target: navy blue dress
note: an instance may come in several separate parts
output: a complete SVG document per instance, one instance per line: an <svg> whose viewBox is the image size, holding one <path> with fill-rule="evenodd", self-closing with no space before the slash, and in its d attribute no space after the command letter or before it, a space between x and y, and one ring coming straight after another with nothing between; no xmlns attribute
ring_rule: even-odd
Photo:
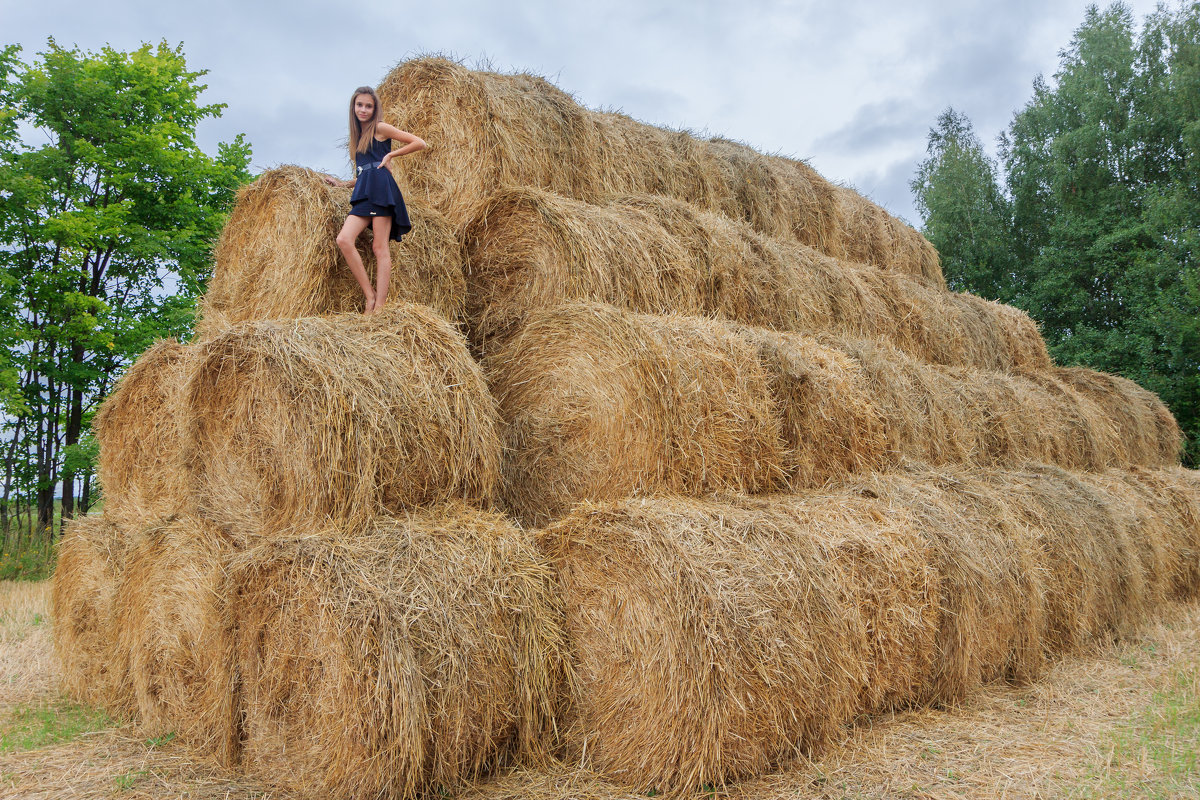
<svg viewBox="0 0 1200 800"><path fill-rule="evenodd" d="M379 163L391 149L391 139L380 141L372 137L371 145L366 153L356 152L356 181L352 194L350 215L364 217L391 216L393 220L389 238L399 242L403 235L411 231L412 227L401 192L387 167L380 167Z"/></svg>

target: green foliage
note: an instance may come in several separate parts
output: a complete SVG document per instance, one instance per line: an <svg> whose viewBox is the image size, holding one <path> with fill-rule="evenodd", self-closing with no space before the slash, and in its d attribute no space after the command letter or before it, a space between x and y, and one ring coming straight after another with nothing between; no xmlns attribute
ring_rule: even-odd
<svg viewBox="0 0 1200 800"><path fill-rule="evenodd" d="M1200 463L1200 139L1200 3L1148 15L1138 33L1128 7L1089 8L1051 81L1036 79L1032 99L1018 112L1000 141L1004 183L1001 187L967 120L950 110L930 133L929 154L913 183L927 234L938 248L951 285L1023 307L1038 321L1056 360L1124 375L1158 393L1172 410L1188 437L1188 463Z"/></svg>
<svg viewBox="0 0 1200 800"><path fill-rule="evenodd" d="M1014 272L1008 240L1011 223L1011 209L997 182L996 165L986 154L967 117L951 108L942 113L928 137L927 157L920 165L912 184L917 208L925 220L924 233L942 255L943 268L951 288L957 291L971 291L987 298L1012 302Z"/></svg>
<svg viewBox="0 0 1200 800"><path fill-rule="evenodd" d="M60 480L69 506L77 475L90 474L96 451L84 436L91 411L112 385L118 372L157 338L189 335L192 308L210 270L210 251L239 185L248 179L249 147L240 136L208 156L195 143L195 129L199 122L219 115L223 105L201 103L203 71L189 71L181 47L145 45L129 54L106 47L94 53L62 48L52 38L38 60L24 65L11 45L0 52L0 336L6 346L0 364L0 396L9 443L18 442L6 461L6 483L28 498L34 493L44 521Z"/></svg>
<svg viewBox="0 0 1200 800"><path fill-rule="evenodd" d="M84 734L102 730L112 725L112 721L104 712L57 698L39 705L19 705L7 713L6 718L0 718L0 754L36 749L73 740Z"/></svg>

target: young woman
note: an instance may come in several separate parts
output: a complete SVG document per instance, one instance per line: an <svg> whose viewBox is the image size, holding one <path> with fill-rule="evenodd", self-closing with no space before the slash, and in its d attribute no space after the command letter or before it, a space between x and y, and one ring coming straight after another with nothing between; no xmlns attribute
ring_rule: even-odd
<svg viewBox="0 0 1200 800"><path fill-rule="evenodd" d="M401 192L387 167L391 159L424 149L426 145L422 139L382 121L382 108L374 89L364 86L355 90L350 102L349 151L355 165L355 178L344 182L328 175L324 176L327 183L337 186L352 186L351 211L335 240L365 296L365 314L371 314L383 308L387 298L391 269L389 238L397 241L412 228ZM355 244L358 237L369 225L373 232L373 250L376 260L376 286L372 287ZM392 151L392 139L403 143L399 149Z"/></svg>

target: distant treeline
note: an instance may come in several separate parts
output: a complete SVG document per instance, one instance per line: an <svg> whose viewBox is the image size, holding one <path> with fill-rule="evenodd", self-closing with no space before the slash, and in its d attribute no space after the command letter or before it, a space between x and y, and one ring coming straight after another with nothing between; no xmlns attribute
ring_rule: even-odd
<svg viewBox="0 0 1200 800"><path fill-rule="evenodd" d="M912 183L926 235L940 252L950 286L1023 308L1039 322L1054 359L1066 365L1082 365L1128 377L1163 397L1188 436L1186 459L1190 467L1200 464L1200 137L1200 3L1191 2L1172 10L1161 7L1138 26L1126 5L1089 8L1051 79L1035 79L1032 97L999 137L998 160L990 159L966 115L946 109L929 133L928 154Z"/></svg>

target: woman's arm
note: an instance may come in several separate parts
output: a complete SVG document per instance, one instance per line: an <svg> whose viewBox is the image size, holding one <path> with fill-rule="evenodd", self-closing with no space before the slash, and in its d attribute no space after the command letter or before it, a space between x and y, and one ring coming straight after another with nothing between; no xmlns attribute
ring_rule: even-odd
<svg viewBox="0 0 1200 800"><path fill-rule="evenodd" d="M385 166L394 157L406 155L424 149L427 145L421 138L383 122L379 122L376 128L377 132L391 139L403 142L402 146L398 149L390 151L381 161L381 165Z"/></svg>
<svg viewBox="0 0 1200 800"><path fill-rule="evenodd" d="M347 181L338 179L331 175L322 173L321 177L328 185L347 188L352 187L356 184L357 177Z"/></svg>

